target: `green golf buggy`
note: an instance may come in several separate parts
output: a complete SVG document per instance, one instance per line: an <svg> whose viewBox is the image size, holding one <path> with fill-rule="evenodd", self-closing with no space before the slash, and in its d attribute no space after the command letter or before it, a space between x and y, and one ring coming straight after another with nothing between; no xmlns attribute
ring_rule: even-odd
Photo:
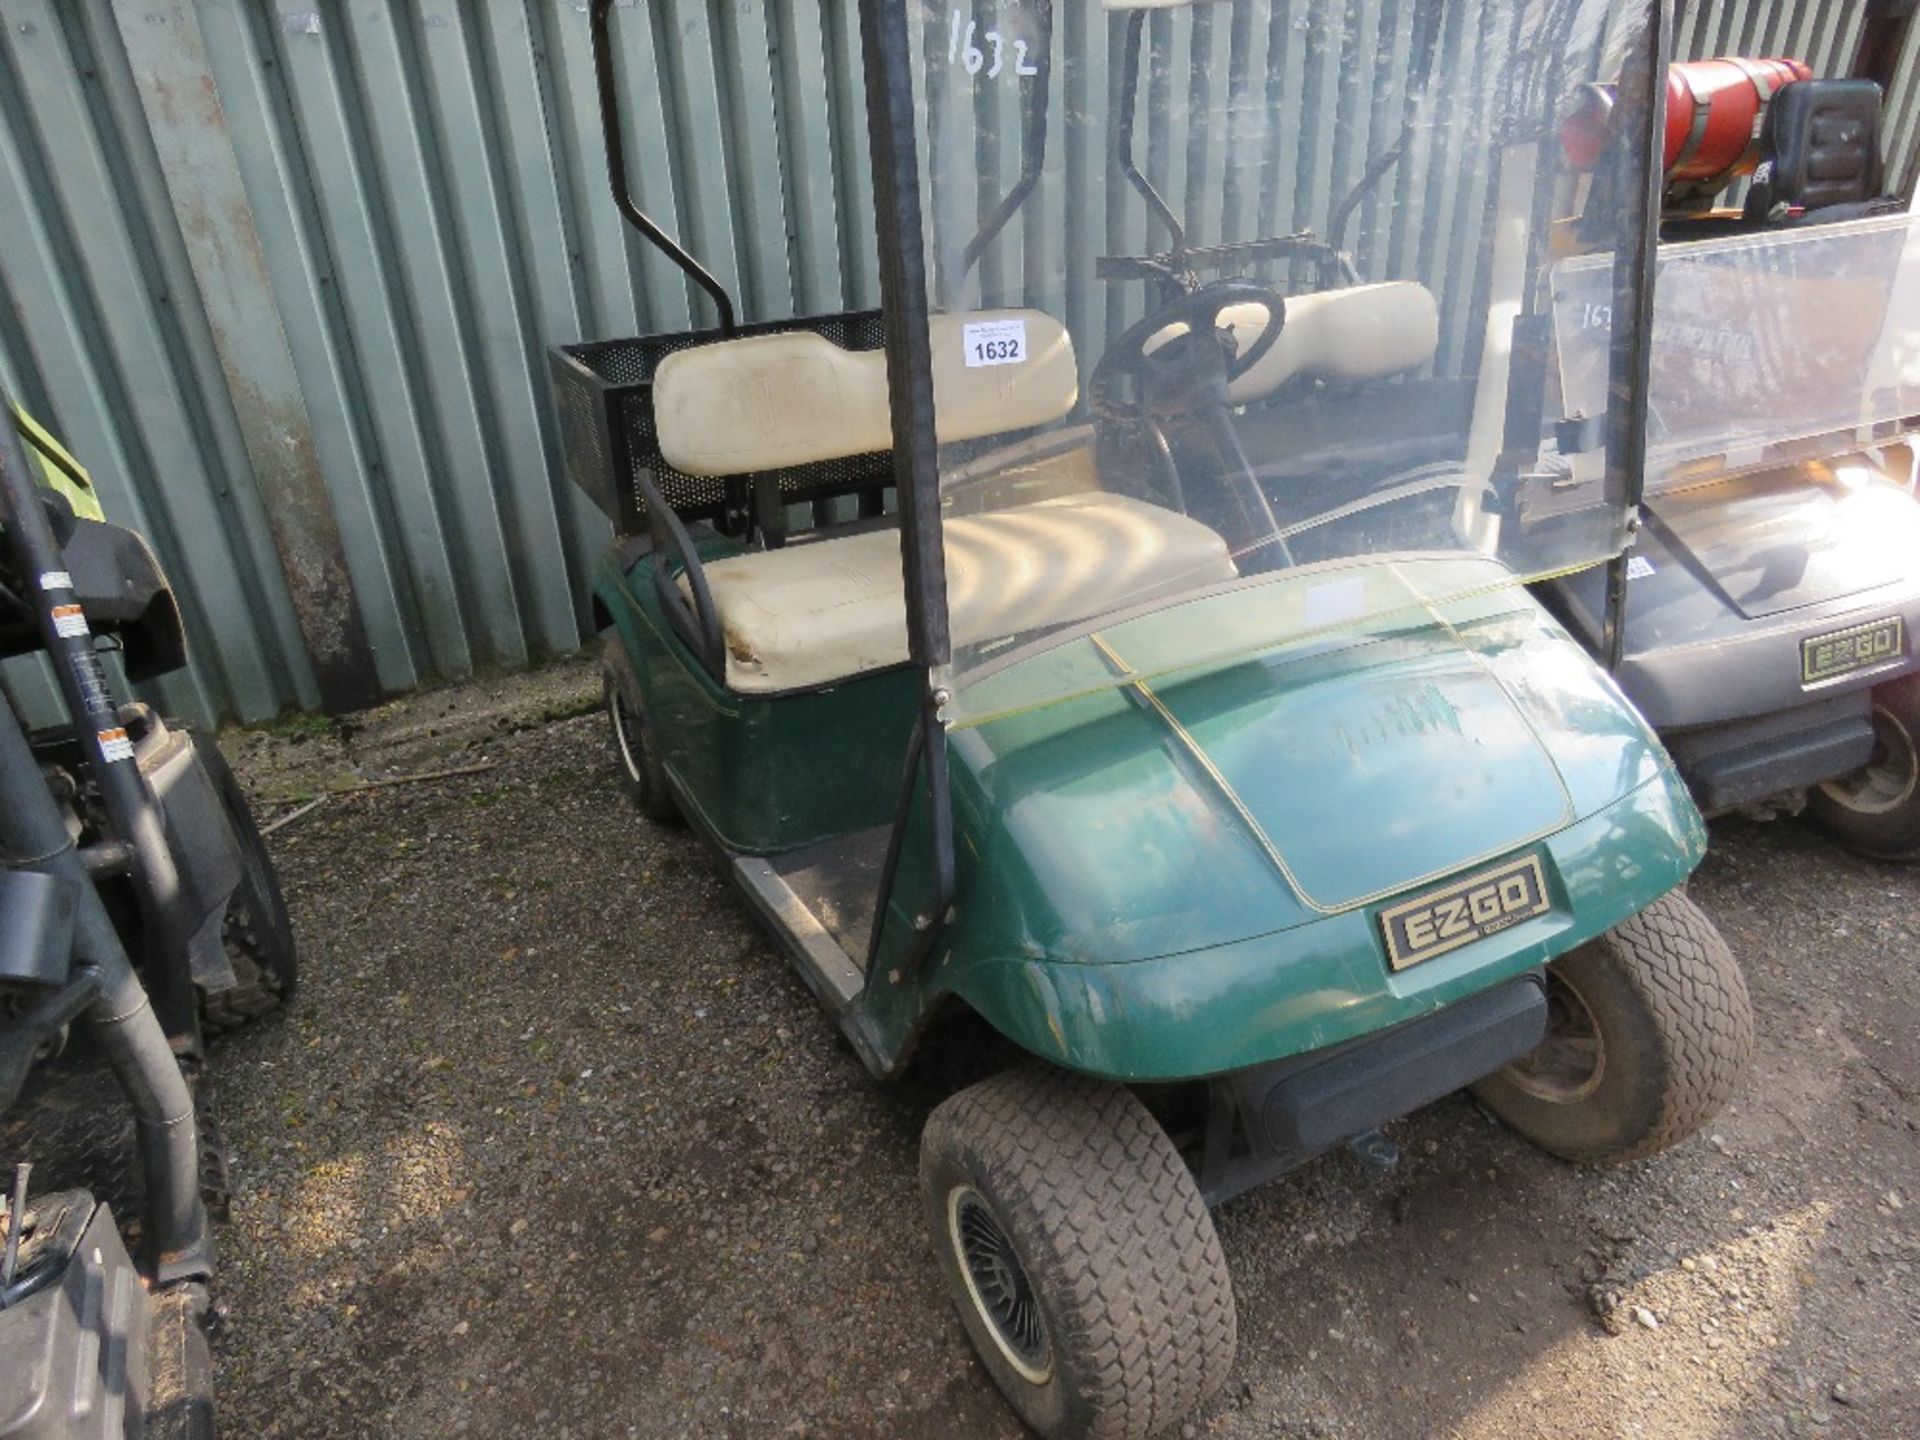
<svg viewBox="0 0 1920 1440"><path fill-rule="evenodd" d="M1576 209L1557 134L1563 100L1579 82L1620 73L1619 106L1646 181L1668 19L1659 3L1426 4L1318 18L1303 38L1280 5L1056 0L861 6L882 310L744 323L723 283L649 220L629 196L605 0L591 9L614 194L628 220L713 303L715 328L561 347L551 359L568 469L619 532L593 582L618 764L646 816L687 824L724 854L744 895L876 1077L899 1076L932 1029L970 1012L1027 1057L939 1105L922 1135L923 1198L934 1251L980 1360L1026 1422L1045 1436L1149 1436L1179 1423L1223 1383L1235 1355L1235 1302L1209 1209L1344 1142L1391 1160L1380 1125L1465 1086L1523 1135L1569 1160L1610 1163L1654 1154L1691 1134L1736 1091L1752 1043L1748 994L1725 945L1680 889L1706 843L1700 818L1659 743L1600 667L1532 598L1526 582L1619 557L1635 527L1654 210L1628 156L1609 220L1570 238L1549 222ZM1566 415L1551 404L1555 271L1575 259L1610 276L1605 413ZM1382 96L1294 84L1303 43L1370 54ZM1351 252L1309 229L1317 212L1359 225Z"/></svg>

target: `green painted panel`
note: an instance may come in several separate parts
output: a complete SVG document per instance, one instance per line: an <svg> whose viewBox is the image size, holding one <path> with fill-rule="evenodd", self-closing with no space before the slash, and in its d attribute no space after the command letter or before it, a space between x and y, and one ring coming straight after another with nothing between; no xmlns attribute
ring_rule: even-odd
<svg viewBox="0 0 1920 1440"><path fill-rule="evenodd" d="M1436 628L1336 641L1321 635L1206 670L1181 684L1233 689L1241 742L1269 727L1265 745L1221 746L1210 774L1166 714L1114 687L1002 716L952 734L958 893L952 919L924 970L903 968L910 918L924 902L925 832L910 827L883 952L858 1021L883 1057L904 1051L942 994L956 994L1022 1045L1061 1064L1123 1079L1170 1079L1209 1074L1318 1047L1418 1016L1561 953L1627 917L1683 880L1705 849L1705 829L1660 746L1576 644L1522 594L1473 595L1448 610L1459 640ZM1495 784L1449 797L1448 821L1413 837L1387 835L1390 826L1423 817L1388 794L1369 810L1353 764L1294 764L1281 787L1269 756L1356 732L1371 698L1407 685L1450 651L1506 693L1500 721L1551 762L1541 781L1560 812L1537 834L1536 797ZM1399 973L1389 970L1378 918L1384 905L1518 854L1540 856L1554 908L1547 914ZM1315 907L1259 835L1292 805L1287 861L1304 859L1322 890L1346 895L1336 914ZM1426 753L1428 726L1379 737L1376 759L1406 785L1399 757ZM1322 684L1349 703L1318 713L1295 702ZM1378 868L1416 849L1430 874ZM1264 603L1257 587L1233 596L1243 608Z"/></svg>
<svg viewBox="0 0 1920 1440"><path fill-rule="evenodd" d="M609 557L595 576L595 592L611 617L642 682L660 742L663 761L713 834L734 854L771 854L890 822L896 805L918 690L917 673L904 667L874 673L824 689L773 697L732 695L702 670L667 625L653 587L649 560L627 574ZM728 553L724 543L706 547L706 559Z"/></svg>
<svg viewBox="0 0 1920 1440"><path fill-rule="evenodd" d="M1331 1045L1411 1020L1546 962L1624 920L1682 882L1704 851L1705 835L1679 781L1669 772L1591 819L1558 834L1540 847L1555 908L1546 914L1395 974L1386 967L1376 906L1354 910L1275 934L1208 949L1119 965L1029 963L1015 957L969 959L963 932L937 953L926 986L950 989L1016 1042L1054 1063L1116 1079L1157 1082L1216 1074Z"/></svg>

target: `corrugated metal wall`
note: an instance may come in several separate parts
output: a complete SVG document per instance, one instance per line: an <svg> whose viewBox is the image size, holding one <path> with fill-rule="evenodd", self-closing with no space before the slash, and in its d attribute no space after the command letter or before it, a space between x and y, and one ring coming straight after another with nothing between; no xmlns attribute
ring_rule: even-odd
<svg viewBox="0 0 1920 1440"><path fill-rule="evenodd" d="M608 529L560 477L542 359L547 343L686 325L687 286L627 233L607 200L581 0L120 0L0 0L0 373L95 469L110 512L147 532L179 586L196 647L192 674L163 684L159 699L178 713L262 718L288 706L349 705L423 681L573 648L587 631L585 575ZM753 319L877 304L855 0L624 0L614 21L640 202L714 267ZM1210 9L1196 39L1269 83L1307 88L1378 133L1397 123L1413 0L1300 0L1263 36ZM1274 230L1324 214L1365 156L1326 127L1262 165L1258 188L1214 184L1221 156L1161 129L1142 146L1207 228ZM1682 54L1796 53L1831 74L1851 57L1861 8L1843 0L1695 5L1679 35ZM1356 245L1378 273L1424 273L1484 200L1471 178L1359 215ZM1120 234L1145 223L1103 178L1103 134L1067 123L1052 152L1085 186L1021 217L1020 243L1040 247L1072 217L1103 216ZM1074 5L1059 44L1083 56L1071 111L1099 111L1119 57ZM1913 44L1890 106L1895 154L1913 153L1920 108ZM1450 5L1444 46L1497 44L1496 9ZM1077 328L1102 329L1098 291L1086 276L1055 297ZM1188 79L1175 65L1151 80L1175 98Z"/></svg>

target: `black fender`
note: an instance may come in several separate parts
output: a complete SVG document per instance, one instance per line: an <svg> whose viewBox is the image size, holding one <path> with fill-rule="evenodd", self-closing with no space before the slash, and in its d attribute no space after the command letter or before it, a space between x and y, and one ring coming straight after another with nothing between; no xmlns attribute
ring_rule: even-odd
<svg viewBox="0 0 1920 1440"><path fill-rule="evenodd" d="M103 522L75 518L62 555L79 602L93 632L119 637L125 669L130 681L144 681L182 668L187 660L187 641L178 601L157 557L143 537L131 529ZM31 613L0 619L0 656L16 655L40 648L39 633Z"/></svg>
<svg viewBox="0 0 1920 1440"><path fill-rule="evenodd" d="M228 989L237 983L220 938L228 904L244 877L240 849L216 780L190 730L171 728L144 707L130 716L135 707L122 707L130 732L135 732L135 759L158 804L165 842L171 853L180 884L172 903L182 911L179 932L191 937L186 958L193 982L213 991Z"/></svg>

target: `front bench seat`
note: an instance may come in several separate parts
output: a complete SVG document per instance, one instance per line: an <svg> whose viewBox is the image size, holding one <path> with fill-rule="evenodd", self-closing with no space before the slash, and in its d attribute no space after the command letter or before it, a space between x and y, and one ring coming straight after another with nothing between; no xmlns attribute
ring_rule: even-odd
<svg viewBox="0 0 1920 1440"><path fill-rule="evenodd" d="M1229 402L1239 406L1265 399L1299 378L1346 385L1386 380L1429 362L1438 346L1438 308L1434 295L1418 281L1390 281L1287 296L1284 327L1267 353L1229 386ZM1269 323L1269 310L1255 301L1224 307L1219 316L1220 325L1232 328L1240 351L1250 349ZM1149 352L1189 328L1177 321L1146 344Z"/></svg>
<svg viewBox="0 0 1920 1440"><path fill-rule="evenodd" d="M1224 539L1206 526L1169 510L1116 494L1088 492L977 515L947 518L944 525L950 634L955 648L1086 619L1126 605L1148 603L1237 577ZM900 533L888 529L816 540L715 561L703 567L725 640L727 689L742 694L764 694L815 687L909 660Z"/></svg>

